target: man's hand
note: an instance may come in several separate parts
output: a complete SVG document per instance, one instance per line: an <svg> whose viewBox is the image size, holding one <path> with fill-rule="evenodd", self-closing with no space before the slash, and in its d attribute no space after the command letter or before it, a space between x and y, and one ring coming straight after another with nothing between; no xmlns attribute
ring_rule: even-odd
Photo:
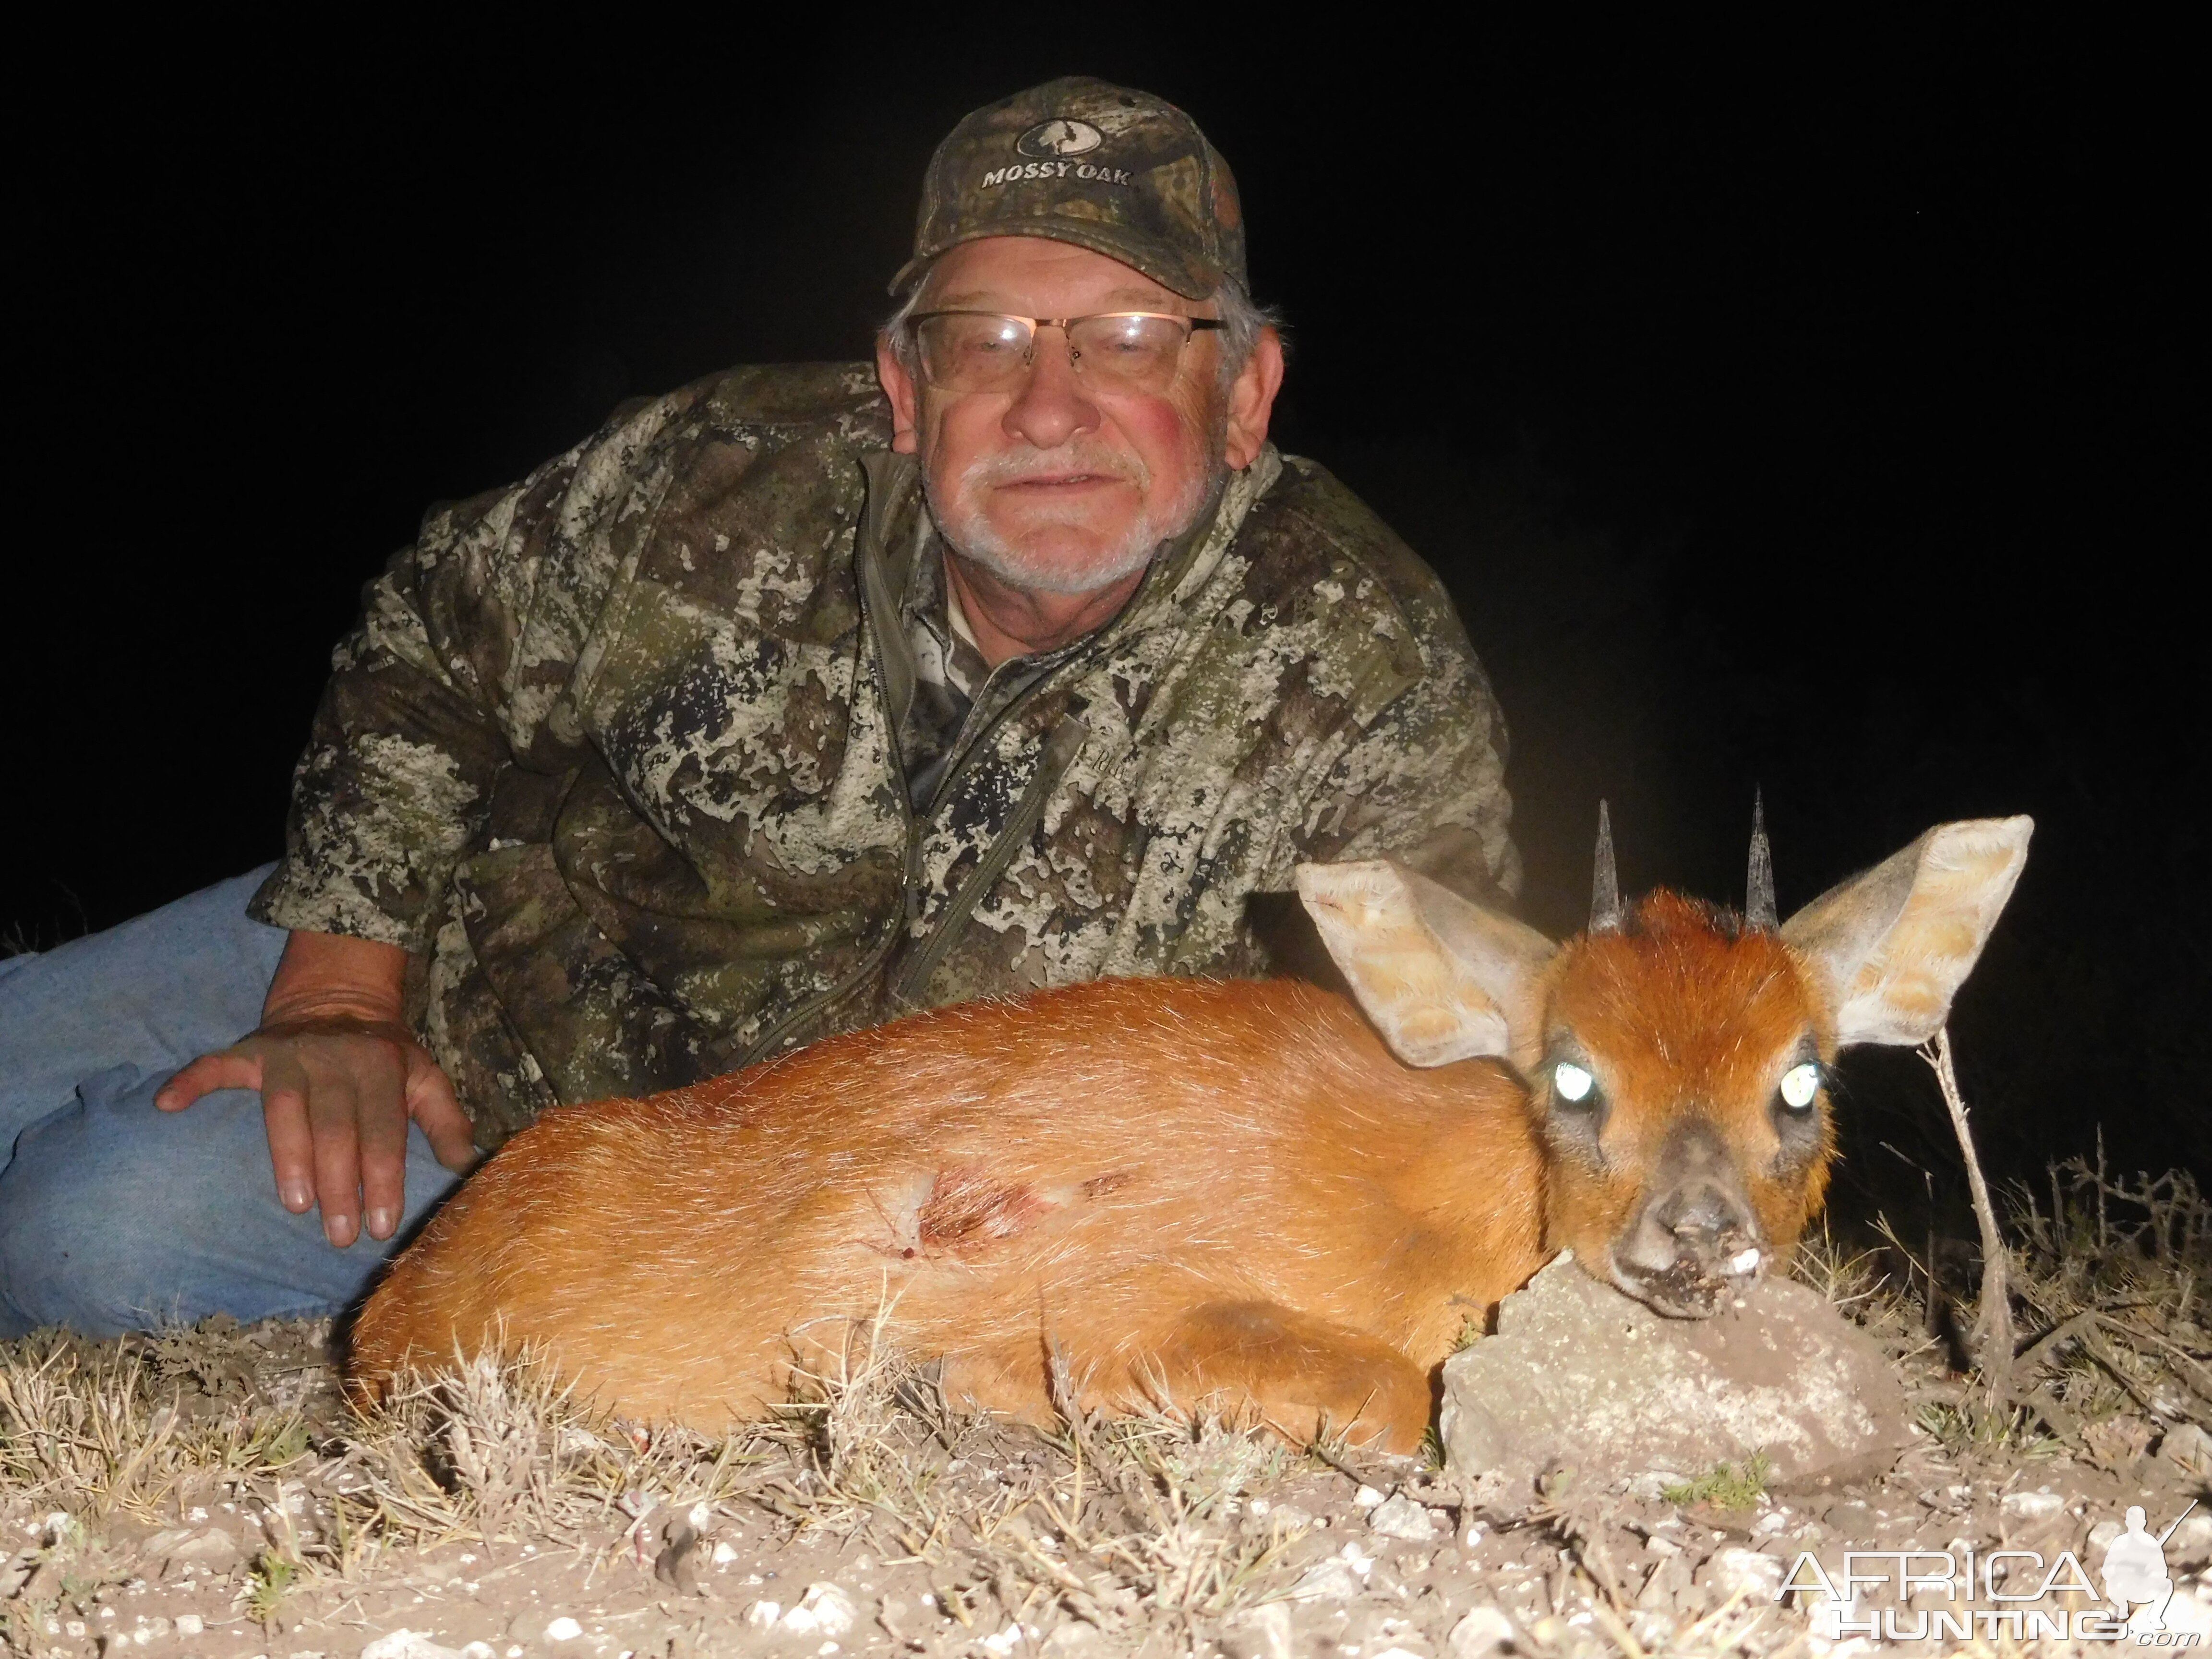
<svg viewBox="0 0 2212 1659"><path fill-rule="evenodd" d="M471 1128L446 1078L401 1018L401 985L406 957L398 947L329 935L295 932L266 998L261 1028L229 1048L201 1057L176 1074L155 1097L161 1109L179 1112L216 1089L249 1088L260 1092L279 1197L288 1210L301 1214L319 1200L326 1237L339 1249L352 1244L362 1228L379 1241L392 1237L401 1218L408 1124L419 1122L441 1162L458 1172L476 1158Z"/></svg>

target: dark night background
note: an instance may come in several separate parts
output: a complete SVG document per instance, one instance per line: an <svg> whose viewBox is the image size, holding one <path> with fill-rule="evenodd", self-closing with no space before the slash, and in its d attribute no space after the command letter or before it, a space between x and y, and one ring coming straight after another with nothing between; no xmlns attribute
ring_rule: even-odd
<svg viewBox="0 0 2212 1659"><path fill-rule="evenodd" d="M1154 88L1195 113L1241 178L1258 296L1287 312L1296 354L1276 437L1335 469L1424 553L1451 587L1509 714L1528 915L1554 933L1580 925L1597 799L1610 798L1626 886L1668 883L1739 902L1753 786L1765 790L1784 912L1943 818L2029 811L2039 825L2026 879L1954 1022L1980 1137L2006 1173L2087 1148L2100 1121L2118 1163L2212 1170L2204 966L2212 893L2199 803L2197 622L2176 571L2183 483L2196 480L2199 291L2184 298L2181 240L2202 210L2168 41L2008 14L1931 8L1774 34L1614 38L1594 24L1525 39L1477 23L1414 38L1279 37L1212 11L1055 28L1042 19L884 30L826 11L820 36L580 39L520 54L509 38L354 39L286 61L270 42L179 37L52 94L52 119L21 128L9 493L21 514L3 665L12 750L0 923L33 946L111 923L276 853L290 763L358 590L431 501L501 483L586 432L614 403L739 362L860 356L902 253L928 149L967 108L1055 73L1091 72ZM1910 1178L1884 1139L1955 1184L1931 1083L1910 1056L1873 1054L1846 1066L1849 1180Z"/></svg>

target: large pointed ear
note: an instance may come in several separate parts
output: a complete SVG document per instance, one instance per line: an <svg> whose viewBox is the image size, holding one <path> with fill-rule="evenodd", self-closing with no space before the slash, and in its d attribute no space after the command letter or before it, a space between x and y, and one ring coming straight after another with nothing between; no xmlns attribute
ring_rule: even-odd
<svg viewBox="0 0 2212 1659"><path fill-rule="evenodd" d="M1411 1066L1436 1066L1473 1057L1510 1055L1520 1026L1531 1021L1534 982L1557 947L1530 927L1474 904L1427 878L1385 860L1352 863L1299 865L1296 887L1330 955L1352 987L1359 1005L1393 1052Z"/></svg>
<svg viewBox="0 0 2212 1659"><path fill-rule="evenodd" d="M2024 866L2033 821L2024 816L1940 824L1881 864L1835 887L1797 912L1782 928L1783 939L1823 975L1835 1005L1838 1043L1916 1045L1931 1039L1946 1021L1954 994L1974 965Z"/></svg>

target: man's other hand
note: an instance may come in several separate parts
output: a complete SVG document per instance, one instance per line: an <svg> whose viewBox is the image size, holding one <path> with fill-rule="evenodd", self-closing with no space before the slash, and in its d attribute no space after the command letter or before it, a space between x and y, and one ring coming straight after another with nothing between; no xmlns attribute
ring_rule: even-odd
<svg viewBox="0 0 2212 1659"><path fill-rule="evenodd" d="M402 1213L408 1125L419 1122L441 1164L465 1171L476 1158L470 1126L445 1075L406 1027L401 1014L405 955L398 947L331 935L294 932L271 986L259 1029L228 1048L200 1057L175 1075L155 1097L161 1110L179 1112L214 1090L246 1087L260 1092L279 1199L295 1214L319 1203L326 1237L339 1249L353 1244L363 1227L379 1241L392 1237Z"/></svg>

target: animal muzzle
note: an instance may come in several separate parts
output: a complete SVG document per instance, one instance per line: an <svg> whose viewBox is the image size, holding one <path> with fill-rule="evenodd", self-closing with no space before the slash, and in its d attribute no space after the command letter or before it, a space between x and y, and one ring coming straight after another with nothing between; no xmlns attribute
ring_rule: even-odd
<svg viewBox="0 0 2212 1659"><path fill-rule="evenodd" d="M1613 1247L1614 1276L1620 1287L1662 1314L1678 1317L1705 1317L1714 1314L1733 1293L1759 1277L1767 1261L1766 1240L1725 1144L1710 1125L1696 1120L1675 1132L1662 1149L1638 1212Z"/></svg>

